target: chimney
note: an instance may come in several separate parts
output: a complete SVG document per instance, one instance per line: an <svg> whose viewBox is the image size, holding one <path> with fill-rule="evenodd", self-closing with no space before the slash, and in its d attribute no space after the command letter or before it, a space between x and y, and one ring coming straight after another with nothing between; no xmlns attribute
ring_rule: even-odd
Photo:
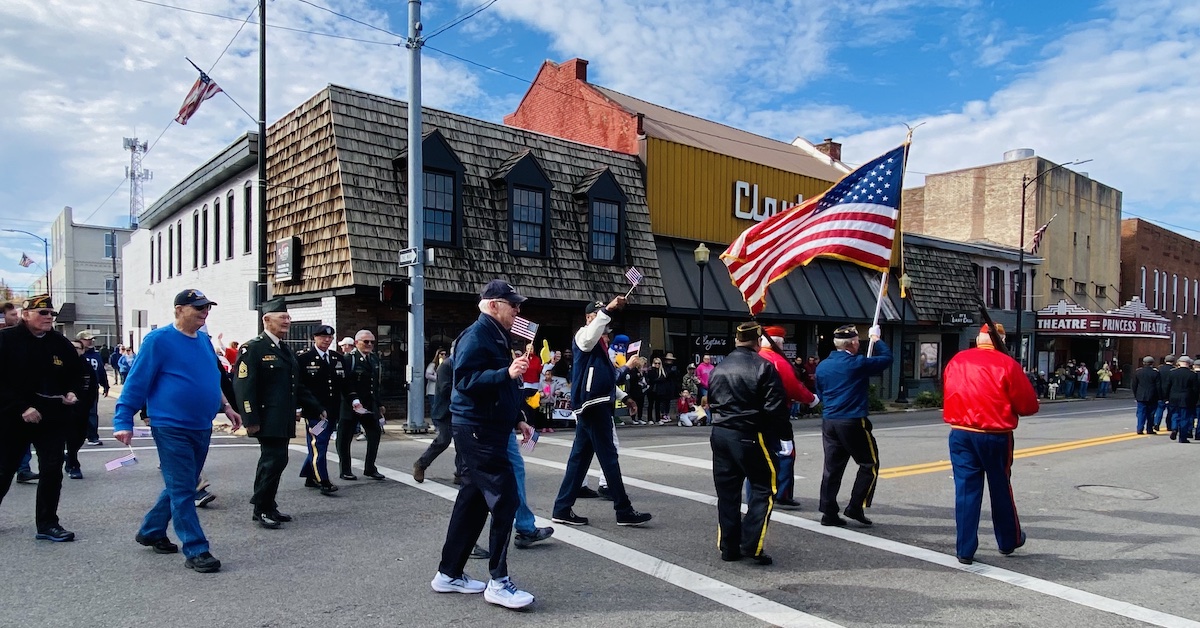
<svg viewBox="0 0 1200 628"><path fill-rule="evenodd" d="M835 161L841 161L841 155L842 143L834 142L832 138L825 138L823 142L815 146L817 150L825 154Z"/></svg>
<svg viewBox="0 0 1200 628"><path fill-rule="evenodd" d="M587 82L587 69L588 61L585 59L575 58L567 62L568 65L573 67L575 80L576 79L580 81Z"/></svg>

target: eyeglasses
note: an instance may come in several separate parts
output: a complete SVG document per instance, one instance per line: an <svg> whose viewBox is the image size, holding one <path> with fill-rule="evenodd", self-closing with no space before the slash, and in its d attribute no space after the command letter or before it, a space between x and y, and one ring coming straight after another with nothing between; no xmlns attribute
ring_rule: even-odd
<svg viewBox="0 0 1200 628"><path fill-rule="evenodd" d="M373 345L375 342L374 340L370 340L362 339L364 340L360 340L356 341L361 343L369 345Z"/></svg>
<svg viewBox="0 0 1200 628"><path fill-rule="evenodd" d="M59 314L55 311L50 309L44 309L40 310L36 310L35 313L42 316L56 316Z"/></svg>
<svg viewBox="0 0 1200 628"><path fill-rule="evenodd" d="M207 304L202 306L193 304L189 306L198 311L206 311L211 310L212 304Z"/></svg>

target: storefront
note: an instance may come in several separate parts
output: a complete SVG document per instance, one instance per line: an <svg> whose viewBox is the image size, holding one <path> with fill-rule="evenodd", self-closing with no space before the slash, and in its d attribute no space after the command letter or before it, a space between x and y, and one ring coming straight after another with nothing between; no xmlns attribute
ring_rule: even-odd
<svg viewBox="0 0 1200 628"><path fill-rule="evenodd" d="M1136 362L1129 355L1130 349L1122 345L1131 345L1138 339L1170 340L1172 334L1171 321L1147 308L1139 299L1135 298L1121 307L1104 313L1097 313L1063 300L1037 311L1035 346L1037 350L1037 368L1050 374L1060 365L1071 359L1082 361L1093 370L1101 363L1117 364L1124 370Z"/></svg>

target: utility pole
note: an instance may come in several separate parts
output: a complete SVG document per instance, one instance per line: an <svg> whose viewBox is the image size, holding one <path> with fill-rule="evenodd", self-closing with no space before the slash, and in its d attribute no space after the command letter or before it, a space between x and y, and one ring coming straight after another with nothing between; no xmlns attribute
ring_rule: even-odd
<svg viewBox="0 0 1200 628"><path fill-rule="evenodd" d="M113 295L114 301L113 305L114 317L114 322L117 340L111 345L121 344L122 340L122 336L119 301L119 277L117 263L117 259L118 251L120 250L117 231L114 229L110 231L113 242L112 269L113 275Z"/></svg>
<svg viewBox="0 0 1200 628"><path fill-rule="evenodd" d="M267 137L266 128L267 107L266 92L266 70L267 0L260 0L259 6L260 38L258 138L258 205L255 215L258 222L257 237L257 261L258 267L255 309L259 310L260 314L257 318L259 332L263 332L263 324L261 316L261 307L268 297L267 238L267 179L266 156Z"/></svg>
<svg viewBox="0 0 1200 628"><path fill-rule="evenodd" d="M408 158L407 171L407 203L409 247L417 252L416 263L411 266L410 309L408 331L408 396L407 431L425 431L424 412L424 313L423 178L421 81L421 49L424 44L420 19L421 0L409 0L409 27L406 45L410 52L409 97L407 129Z"/></svg>
<svg viewBox="0 0 1200 628"><path fill-rule="evenodd" d="M123 142L124 149L131 152L130 166L126 167L126 176L130 181L129 220L129 228L137 229L137 221L144 208L143 181L152 180L153 172L142 169L142 160L147 148L147 142L139 142L138 138L127 138Z"/></svg>

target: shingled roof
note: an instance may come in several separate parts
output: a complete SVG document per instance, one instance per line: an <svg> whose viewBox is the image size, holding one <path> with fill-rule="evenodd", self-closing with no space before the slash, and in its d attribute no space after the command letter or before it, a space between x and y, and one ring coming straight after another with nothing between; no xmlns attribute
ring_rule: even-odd
<svg viewBox="0 0 1200 628"><path fill-rule="evenodd" d="M969 257L966 253L920 245L906 242L904 248L905 269L912 282L910 296L921 321L940 321L943 311L972 310L977 309L975 274Z"/></svg>
<svg viewBox="0 0 1200 628"><path fill-rule="evenodd" d="M544 300L583 301L629 288L623 272L632 264L646 277L639 288L639 302L653 306L666 306L638 157L423 107L423 131L438 130L463 164L462 199L463 216L462 247L439 247L435 263L425 268L426 291L474 295L487 279L506 277L522 294ZM397 252L407 247L406 172L401 158L407 150L407 103L331 84L271 127L268 137L269 220L272 241L295 235L302 237L303 263L301 282L274 285L280 295L379 287L382 280L398 275ZM550 257L517 257L509 252L506 189L490 180L520 159L526 151L534 157L551 182ZM589 207L573 193L607 168L626 194L625 259L615 265L588 263Z"/></svg>

